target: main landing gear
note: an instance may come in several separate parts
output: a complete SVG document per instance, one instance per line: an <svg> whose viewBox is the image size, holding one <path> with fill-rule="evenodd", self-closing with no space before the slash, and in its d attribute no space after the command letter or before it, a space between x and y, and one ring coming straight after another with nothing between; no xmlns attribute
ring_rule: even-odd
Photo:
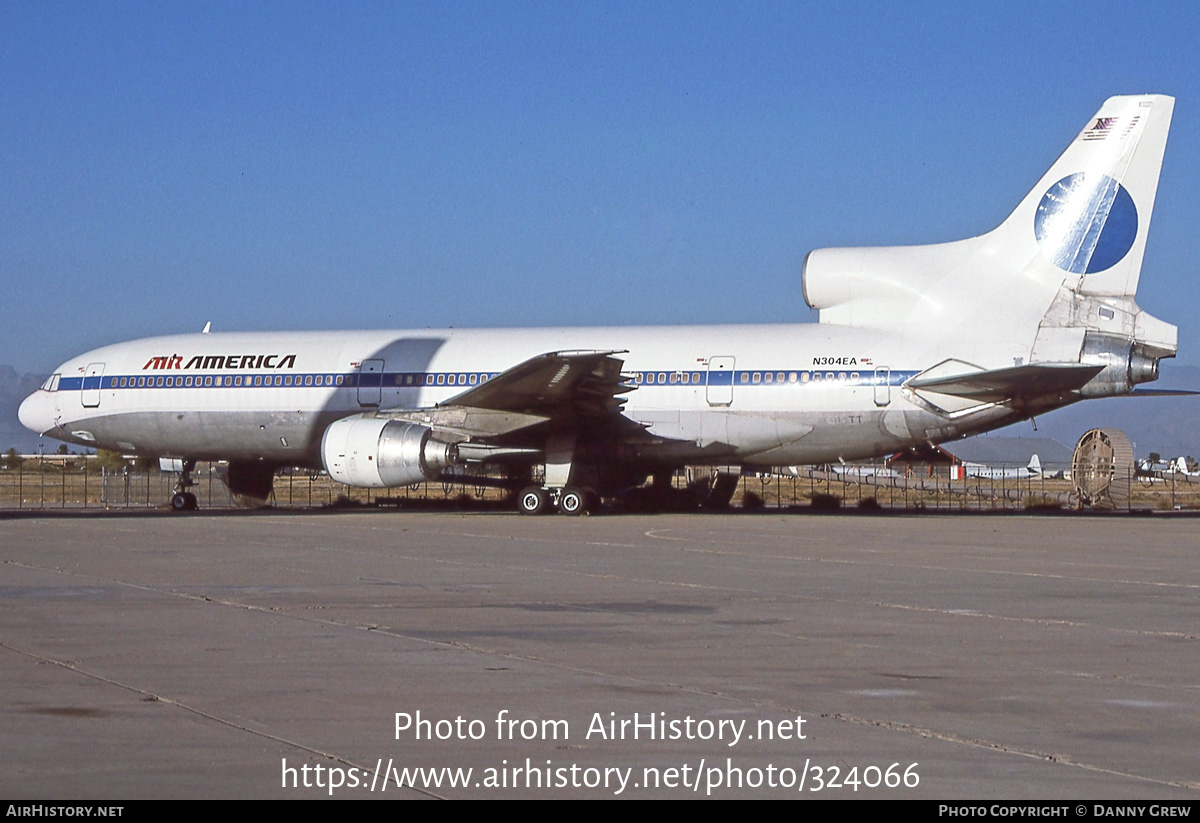
<svg viewBox="0 0 1200 823"><path fill-rule="evenodd" d="M517 498L519 512L526 515L539 515L554 509L565 515L580 516L598 509L600 501L599 495L589 487L595 480L595 473L592 466L576 464L575 457L576 432L556 432L547 439L545 450L544 485L532 485L522 489Z"/></svg>
<svg viewBox="0 0 1200 823"><path fill-rule="evenodd" d="M195 467L195 460L183 460L182 465L182 470L170 503L171 510L178 512L196 510L198 506L196 495L187 490L196 484L190 475Z"/></svg>
<svg viewBox="0 0 1200 823"><path fill-rule="evenodd" d="M522 490L518 496L518 507L521 514L528 515L540 515L555 509L564 515L579 516L595 511L599 505L599 496L591 490L570 486L558 490L556 495L542 486L532 485Z"/></svg>

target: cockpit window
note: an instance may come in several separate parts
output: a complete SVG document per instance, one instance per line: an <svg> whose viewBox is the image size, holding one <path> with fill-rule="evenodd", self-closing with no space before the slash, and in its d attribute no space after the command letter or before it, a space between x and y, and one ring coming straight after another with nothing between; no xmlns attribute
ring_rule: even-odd
<svg viewBox="0 0 1200 823"><path fill-rule="evenodd" d="M56 373L51 375L50 375L42 385L40 389L51 392L55 392L58 390L60 378L60 374Z"/></svg>

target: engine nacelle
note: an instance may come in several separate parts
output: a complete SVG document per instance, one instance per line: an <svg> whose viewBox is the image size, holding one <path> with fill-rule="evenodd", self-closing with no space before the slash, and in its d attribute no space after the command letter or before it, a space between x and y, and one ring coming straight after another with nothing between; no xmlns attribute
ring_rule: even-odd
<svg viewBox="0 0 1200 823"><path fill-rule="evenodd" d="M459 461L457 445L434 439L431 429L410 422L357 415L336 421L327 428L323 437L321 450L324 467L335 481L355 487L396 487L438 477L441 470Z"/></svg>
<svg viewBox="0 0 1200 823"><path fill-rule="evenodd" d="M1105 365L1104 369L1079 391L1083 397L1096 397L1128 394L1135 385L1156 380L1158 376L1158 359L1146 356L1132 340L1126 337L1092 332L1088 332L1085 337L1082 354L1080 361L1086 364Z"/></svg>
<svg viewBox="0 0 1200 823"><path fill-rule="evenodd" d="M854 325L892 326L926 296L932 293L947 273L957 271L966 265L978 243L973 240L920 246L843 248L824 248L811 251L805 258L801 274L803 297L810 307L821 311L821 321Z"/></svg>

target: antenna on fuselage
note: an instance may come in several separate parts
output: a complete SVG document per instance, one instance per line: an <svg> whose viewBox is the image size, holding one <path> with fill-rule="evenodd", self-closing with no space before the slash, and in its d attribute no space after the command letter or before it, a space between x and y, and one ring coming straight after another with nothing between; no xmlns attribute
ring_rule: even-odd
<svg viewBox="0 0 1200 823"><path fill-rule="evenodd" d="M203 334L207 334L210 333L211 325L211 321L207 321L202 331Z"/></svg>

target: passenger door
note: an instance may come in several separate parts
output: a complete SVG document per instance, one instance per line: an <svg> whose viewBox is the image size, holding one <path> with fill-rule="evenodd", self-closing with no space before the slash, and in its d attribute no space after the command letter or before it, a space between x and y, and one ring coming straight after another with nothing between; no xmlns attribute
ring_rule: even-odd
<svg viewBox="0 0 1200 823"><path fill-rule="evenodd" d="M364 360L360 366L357 384L358 403L363 407L378 407L381 402L382 377L384 369L384 361L380 359Z"/></svg>
<svg viewBox="0 0 1200 823"><path fill-rule="evenodd" d="M81 397L82 406L88 408L95 408L99 406L101 401L101 386L105 363L92 363L87 366L82 386Z"/></svg>
<svg viewBox="0 0 1200 823"><path fill-rule="evenodd" d="M708 368L706 392L707 403L711 406L732 406L733 396L735 365L735 356L713 356L708 359Z"/></svg>

